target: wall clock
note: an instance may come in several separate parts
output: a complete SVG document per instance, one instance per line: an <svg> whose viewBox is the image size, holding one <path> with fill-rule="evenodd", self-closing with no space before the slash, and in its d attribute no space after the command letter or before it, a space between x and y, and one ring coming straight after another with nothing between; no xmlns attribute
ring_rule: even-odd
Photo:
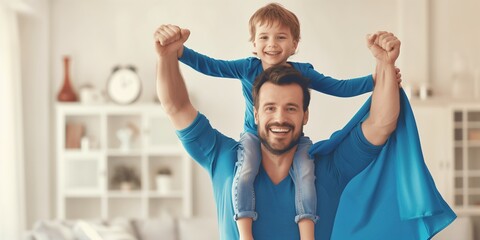
<svg viewBox="0 0 480 240"><path fill-rule="evenodd" d="M110 99L114 102L118 104L130 104L136 101L139 97L141 93L142 89L141 79L138 75L134 66L128 65L130 66L116 66L113 70L107 82L107 94Z"/></svg>

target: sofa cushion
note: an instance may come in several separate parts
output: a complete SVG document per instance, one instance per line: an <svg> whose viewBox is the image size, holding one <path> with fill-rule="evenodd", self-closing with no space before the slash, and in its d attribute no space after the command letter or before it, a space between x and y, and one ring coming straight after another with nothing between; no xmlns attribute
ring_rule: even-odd
<svg viewBox="0 0 480 240"><path fill-rule="evenodd" d="M73 228L74 234L77 240L137 240L130 228L120 225L112 225L94 224L83 221L78 221Z"/></svg>
<svg viewBox="0 0 480 240"><path fill-rule="evenodd" d="M183 219L178 219L178 231L180 240L219 240L219 235L218 231L217 222L215 218L187 218Z"/></svg>
<svg viewBox="0 0 480 240"><path fill-rule="evenodd" d="M140 240L159 240L159 238L168 240L173 239L177 239L175 220L172 218L154 218L156 219L134 220L133 223L134 228L138 231L137 232Z"/></svg>
<svg viewBox="0 0 480 240"><path fill-rule="evenodd" d="M72 232L73 223L65 221L57 220L53 220L51 221L40 221L36 222L34 226L30 235L36 240L76 240Z"/></svg>

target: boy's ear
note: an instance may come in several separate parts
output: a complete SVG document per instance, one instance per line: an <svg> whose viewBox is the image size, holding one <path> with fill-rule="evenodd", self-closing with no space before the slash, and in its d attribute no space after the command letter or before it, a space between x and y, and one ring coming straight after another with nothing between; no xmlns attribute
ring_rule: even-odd
<svg viewBox="0 0 480 240"><path fill-rule="evenodd" d="M293 49L294 47L292 55L296 53L298 46L298 41L294 41L293 43L294 43Z"/></svg>

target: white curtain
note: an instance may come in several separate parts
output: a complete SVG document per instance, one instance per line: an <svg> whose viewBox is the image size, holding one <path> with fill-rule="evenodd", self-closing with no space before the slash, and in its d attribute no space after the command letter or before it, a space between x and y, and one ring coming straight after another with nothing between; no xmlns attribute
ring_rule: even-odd
<svg viewBox="0 0 480 240"><path fill-rule="evenodd" d="M25 199L23 145L23 122L22 115L20 63L19 33L18 28L17 15L22 5L20 0L0 0L0 239L22 239L22 235L25 229Z"/></svg>

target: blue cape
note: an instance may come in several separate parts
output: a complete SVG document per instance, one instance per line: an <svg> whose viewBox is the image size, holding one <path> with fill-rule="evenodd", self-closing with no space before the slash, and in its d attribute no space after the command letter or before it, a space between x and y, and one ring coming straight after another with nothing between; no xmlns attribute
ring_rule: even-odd
<svg viewBox="0 0 480 240"><path fill-rule="evenodd" d="M417 129L413 113L409 102L403 90L400 91L401 107L396 130L392 133L378 157L368 167L355 177L348 184L342 194L338 208L331 237L332 240L366 239L370 240L379 239L399 240L412 239L429 239L452 222L457 217L439 193L424 161ZM358 123L363 121L369 115L371 99L370 97L357 113L343 129L336 132L327 140L321 141L313 145L309 153L313 155L326 155L335 149L338 144Z"/></svg>

